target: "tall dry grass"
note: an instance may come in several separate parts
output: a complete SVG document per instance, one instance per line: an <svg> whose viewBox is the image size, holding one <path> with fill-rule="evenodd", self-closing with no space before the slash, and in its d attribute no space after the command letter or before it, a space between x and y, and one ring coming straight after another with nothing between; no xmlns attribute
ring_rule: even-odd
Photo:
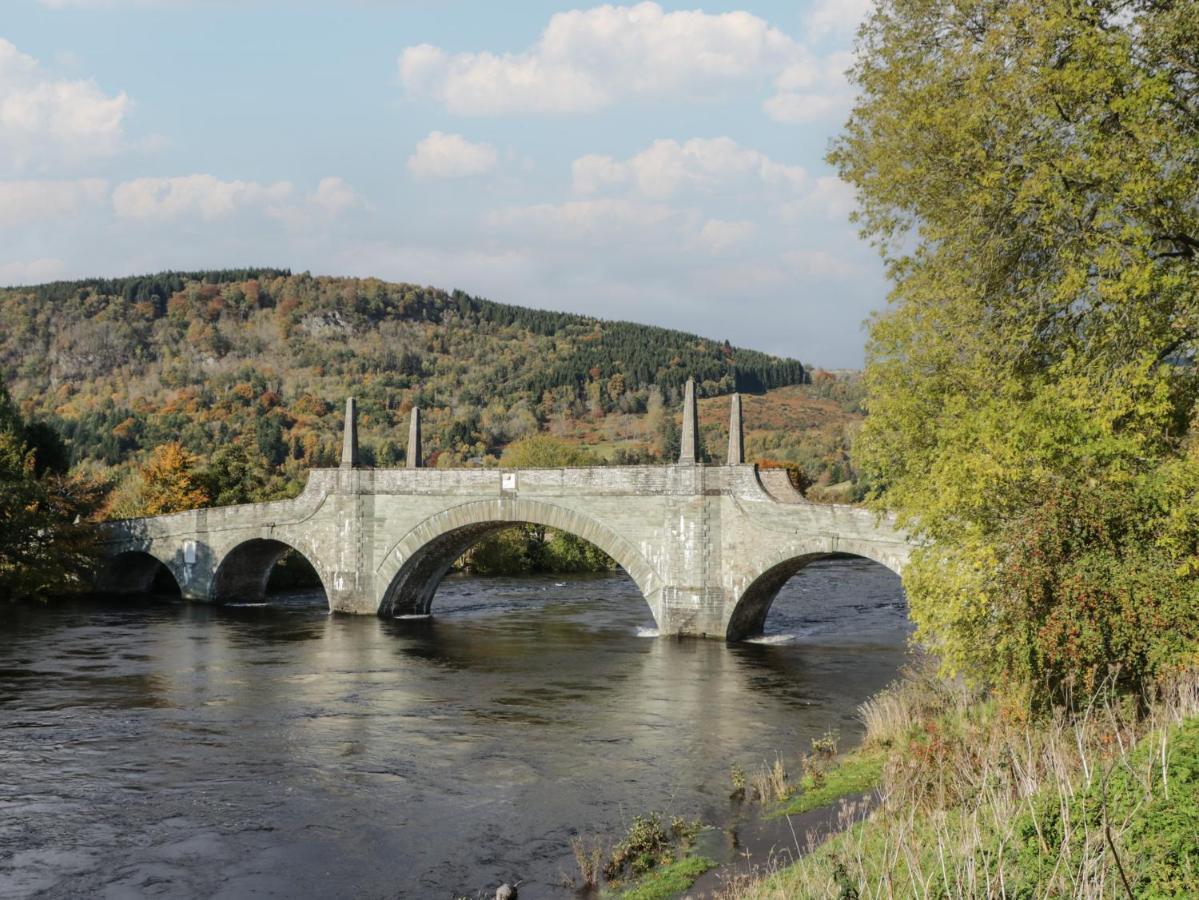
<svg viewBox="0 0 1199 900"><path fill-rule="evenodd" d="M1189 673L1140 703L1101 689L1084 708L1062 711L1046 722L1027 722L1004 715L967 688L918 671L862 706L867 728L866 743L888 749L877 808L866 823L854 826L787 869L728 885L724 897L769 900L821 897L892 898L1031 896L1088 898L1133 896L1138 834L1130 831L1138 810L1170 790L1168 730L1199 714L1199 673ZM1108 807L1109 779L1134 795ZM1194 896L1199 896L1199 871L1195 871Z"/></svg>

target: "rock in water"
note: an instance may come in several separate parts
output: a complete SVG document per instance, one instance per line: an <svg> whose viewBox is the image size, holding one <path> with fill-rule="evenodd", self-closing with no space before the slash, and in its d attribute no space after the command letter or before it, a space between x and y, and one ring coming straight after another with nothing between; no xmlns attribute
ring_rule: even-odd
<svg viewBox="0 0 1199 900"><path fill-rule="evenodd" d="M495 900L517 900L518 894L515 887L505 883L498 888L495 896Z"/></svg>

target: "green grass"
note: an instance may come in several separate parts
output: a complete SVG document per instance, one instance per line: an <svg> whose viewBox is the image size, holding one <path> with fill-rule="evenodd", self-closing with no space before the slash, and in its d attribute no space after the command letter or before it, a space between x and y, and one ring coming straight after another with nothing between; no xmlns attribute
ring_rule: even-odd
<svg viewBox="0 0 1199 900"><path fill-rule="evenodd" d="M624 900L670 900L685 891L704 873L716 865L715 861L705 856L687 856L656 868L642 878L632 887L623 891L619 896Z"/></svg>
<svg viewBox="0 0 1199 900"><path fill-rule="evenodd" d="M1125 760L1103 763L1109 774L1082 785L1080 772L1072 773L1073 791L1058 783L1045 783L1014 818L998 820L986 807L956 806L914 815L881 813L829 839L801 861L759 882L741 895L748 900L774 900L830 896L854 896L865 888L917 894L921 884L936 893L969 896L972 888L962 880L965 872L975 872L979 879L972 889L980 896L986 883L995 884L1000 864L1006 874L1003 882L1007 896L1068 896L1072 893L1116 898L1128 896L1106 838L1105 823L1110 823L1111 839L1133 896L1151 898L1199 897L1199 718L1192 717L1173 727L1146 734ZM1099 862L1108 866L1103 888L1097 893L1093 882L1084 889L1070 881L1078 872ZM907 835L903 845L913 852L897 863L896 827ZM1166 779L1163 783L1161 754L1163 735L1166 739Z"/></svg>
<svg viewBox="0 0 1199 900"><path fill-rule="evenodd" d="M1067 834L1058 795L1041 792L1035 805L1036 816L1026 812L1015 824L1016 844L1009 852L1016 852L1020 877L1009 882L1014 892L1031 891L1048 877L1053 864L1080 864L1080 842L1074 836L1085 826L1093 833L1101 833L1105 822L1126 823L1113 841L1134 894L1139 897L1192 897L1199 893L1199 719L1191 719L1168 733L1166 766L1169 777L1163 782L1160 756L1162 732L1147 735L1138 745L1126 764L1113 767L1106 781L1098 779L1071 800L1069 814L1073 827ZM1044 846L1065 848L1062 861L1044 850Z"/></svg>
<svg viewBox="0 0 1199 900"><path fill-rule="evenodd" d="M768 812L768 818L774 818L802 813L831 804L844 797L865 792L877 787L880 782L884 757L881 752L858 750L840 759L828 772L819 785L815 784L810 775L806 775L801 782L800 792L784 801Z"/></svg>

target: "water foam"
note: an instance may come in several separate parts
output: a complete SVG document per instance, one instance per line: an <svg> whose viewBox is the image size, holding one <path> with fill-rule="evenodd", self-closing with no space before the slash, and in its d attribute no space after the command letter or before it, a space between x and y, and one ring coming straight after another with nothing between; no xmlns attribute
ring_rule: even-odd
<svg viewBox="0 0 1199 900"><path fill-rule="evenodd" d="M651 637L655 638L660 636L660 632L658 628L640 626L636 628L636 636L641 637Z"/></svg>
<svg viewBox="0 0 1199 900"><path fill-rule="evenodd" d="M759 636L747 639L746 642L750 643L768 645L778 645L790 643L799 635L791 634L773 634Z"/></svg>

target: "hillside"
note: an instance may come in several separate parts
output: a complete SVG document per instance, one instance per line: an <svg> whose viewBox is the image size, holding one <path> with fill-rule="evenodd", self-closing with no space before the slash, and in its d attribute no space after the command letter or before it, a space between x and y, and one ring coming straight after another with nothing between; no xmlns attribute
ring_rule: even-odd
<svg viewBox="0 0 1199 900"><path fill-rule="evenodd" d="M581 442L608 444L608 456L649 461L668 458L682 385L693 374L702 398L786 388L783 396L819 418L800 363L674 330L499 304L464 294L370 279L328 278L265 268L80 281L0 290L0 374L26 417L47 422L65 436L73 465L109 473L144 457L154 447L174 439L205 460L218 448L237 443L259 456L273 479L264 496L295 492L307 468L337 463L342 399L350 393L359 399L361 452L368 464L395 465L403 461L407 417L413 404L424 410L426 451L434 465L486 464L513 440L547 429ZM749 449L799 461L784 435L806 419L775 402L762 417L749 400ZM704 423L724 417L705 401Z"/></svg>

